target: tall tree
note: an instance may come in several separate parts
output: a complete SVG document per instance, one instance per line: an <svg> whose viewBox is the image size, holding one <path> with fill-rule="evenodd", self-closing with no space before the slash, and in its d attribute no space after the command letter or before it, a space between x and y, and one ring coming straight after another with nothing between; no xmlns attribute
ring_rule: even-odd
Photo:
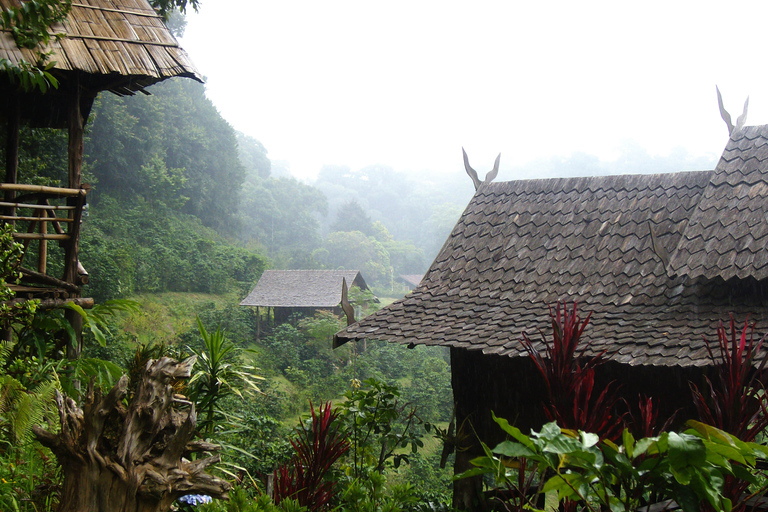
<svg viewBox="0 0 768 512"><path fill-rule="evenodd" d="M372 221L357 201L353 199L347 202L338 209L335 222L331 225L331 231L338 231L342 232L357 231L364 233L367 237L373 235L374 230Z"/></svg>

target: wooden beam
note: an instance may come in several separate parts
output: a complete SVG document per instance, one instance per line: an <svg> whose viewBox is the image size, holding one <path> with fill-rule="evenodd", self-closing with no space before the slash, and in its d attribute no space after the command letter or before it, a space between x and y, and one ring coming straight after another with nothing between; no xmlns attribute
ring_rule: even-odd
<svg viewBox="0 0 768 512"><path fill-rule="evenodd" d="M41 299L38 308L45 310L59 308L68 303L73 303L85 309L90 309L94 307L95 303L93 298L84 298L76 297L78 298L60 299L56 298L50 299ZM14 299L3 304L12 305L26 302L29 299ZM82 319L78 313L71 311L73 313Z"/></svg>
<svg viewBox="0 0 768 512"><path fill-rule="evenodd" d="M44 274L22 267L18 269L23 275L22 279L26 282L29 282L43 284L65 289L79 294L81 290L78 286L72 284L45 274Z"/></svg>

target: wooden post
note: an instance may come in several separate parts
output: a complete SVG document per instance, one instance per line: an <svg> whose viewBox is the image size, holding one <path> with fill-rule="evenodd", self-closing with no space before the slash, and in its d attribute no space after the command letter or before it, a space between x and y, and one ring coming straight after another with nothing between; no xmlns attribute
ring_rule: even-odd
<svg viewBox="0 0 768 512"><path fill-rule="evenodd" d="M68 128L69 132L68 151L68 187L76 189L80 188L81 182L81 175L84 147L84 120L81 110L81 95L78 76L74 81L73 89L70 94L70 101L68 115Z"/></svg>
<svg viewBox="0 0 768 512"><path fill-rule="evenodd" d="M84 120L81 110L81 94L79 82L79 76L75 76L69 98L68 125L68 188L80 189L81 183L81 175L84 147ZM80 208L76 209L75 217L69 227L71 236L66 251L64 276L63 280L76 285L78 257L80 213L82 209L82 202L79 197L77 203ZM68 309L65 314L66 318L71 324L76 335L76 343L68 342L67 351L67 357L71 360L79 358L82 347L82 332L83 324L82 317L76 312Z"/></svg>
<svg viewBox="0 0 768 512"><path fill-rule="evenodd" d="M38 266L38 272L45 275L47 266L47 240L44 238L39 239ZM47 234L47 222L43 219L47 218L47 211L43 209L40 213L40 233L43 235Z"/></svg>
<svg viewBox="0 0 768 512"><path fill-rule="evenodd" d="M260 323L261 318L260 307L258 306L256 307L257 325L257 335L256 342L260 341L261 329L261 321Z"/></svg>

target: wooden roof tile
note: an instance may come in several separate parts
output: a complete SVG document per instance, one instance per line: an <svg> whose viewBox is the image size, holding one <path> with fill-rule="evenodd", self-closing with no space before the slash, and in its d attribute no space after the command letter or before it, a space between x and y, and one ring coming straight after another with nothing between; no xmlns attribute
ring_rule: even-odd
<svg viewBox="0 0 768 512"><path fill-rule="evenodd" d="M362 289L367 289L367 285L358 270L265 270L257 284L247 297L239 304L243 306L284 307L335 307L341 303L342 279L345 279L348 287L355 285ZM379 326L369 326L367 333L371 333L380 331ZM400 324L398 328L404 330L412 326L408 324ZM435 313L426 316L426 320L430 322Z"/></svg>

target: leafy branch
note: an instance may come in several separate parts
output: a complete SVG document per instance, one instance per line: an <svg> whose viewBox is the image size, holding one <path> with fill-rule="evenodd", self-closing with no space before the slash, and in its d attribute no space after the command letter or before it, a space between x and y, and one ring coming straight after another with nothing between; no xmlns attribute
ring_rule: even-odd
<svg viewBox="0 0 768 512"><path fill-rule="evenodd" d="M7 32L11 33L17 46L26 49L37 49L35 62L31 63L23 59L16 63L4 58L0 60L0 71L4 71L12 83L16 83L26 92L36 89L45 94L49 89L58 87L58 80L49 72L56 63L49 60L52 52L43 50L52 40L62 38L63 34L53 33L52 28L54 24L64 21L71 10L71 0L29 0L22 3L17 7L10 7L0 11L0 29Z"/></svg>

